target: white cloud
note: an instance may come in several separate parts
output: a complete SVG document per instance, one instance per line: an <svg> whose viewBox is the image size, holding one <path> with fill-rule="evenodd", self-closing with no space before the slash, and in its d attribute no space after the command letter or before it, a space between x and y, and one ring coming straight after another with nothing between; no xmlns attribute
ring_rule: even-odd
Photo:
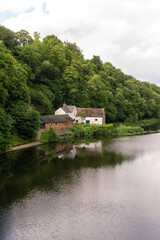
<svg viewBox="0 0 160 240"><path fill-rule="evenodd" d="M31 7L36 8L44 2L43 0L28 0L24 1L20 0L5 0L0 2L0 12L2 12L8 10L8 9L15 13L23 12Z"/></svg>
<svg viewBox="0 0 160 240"><path fill-rule="evenodd" d="M15 31L22 29L25 29L32 34L36 31L40 32L42 37L44 37L49 34L54 34L64 41L67 40L72 42L76 42L78 46L82 49L86 58L90 58L94 55L100 55L103 61L111 61L112 64L121 69L128 74L131 74L140 80L144 80L160 84L160 74L159 70L160 54L160 17L159 13L160 5L160 0L67 0L32 0L22 1L18 0L12 1L7 0L0 4L0 9L3 11L8 9L14 12L19 13L17 17L9 19L2 23L5 26ZM31 7L35 9L31 12L28 13L25 11ZM45 1L47 12L43 10L43 5Z"/></svg>

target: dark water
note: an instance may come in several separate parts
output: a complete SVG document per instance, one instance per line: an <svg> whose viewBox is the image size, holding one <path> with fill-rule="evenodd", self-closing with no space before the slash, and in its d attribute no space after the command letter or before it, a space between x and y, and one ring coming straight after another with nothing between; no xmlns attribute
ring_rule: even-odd
<svg viewBox="0 0 160 240"><path fill-rule="evenodd" d="M99 240L103 239L112 240L160 240L160 134L150 135L99 140L98 142L87 145L83 144L79 146L66 145L56 146L44 146L28 149L7 154L0 156L0 240L48 240L52 239L65 240Z"/></svg>

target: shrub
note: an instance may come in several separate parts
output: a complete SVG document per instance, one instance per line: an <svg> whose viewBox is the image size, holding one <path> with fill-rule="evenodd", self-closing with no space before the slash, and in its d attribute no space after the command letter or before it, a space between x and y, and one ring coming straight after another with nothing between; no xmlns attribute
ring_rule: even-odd
<svg viewBox="0 0 160 240"><path fill-rule="evenodd" d="M122 136L125 135L139 135L144 133L144 129L140 127L132 127L126 126L121 124L121 125L116 128L115 131L117 134Z"/></svg>
<svg viewBox="0 0 160 240"><path fill-rule="evenodd" d="M42 143L54 143L59 142L60 139L55 129L54 129L50 127L50 129L46 131L43 131L41 135L41 139L40 139Z"/></svg>
<svg viewBox="0 0 160 240"><path fill-rule="evenodd" d="M84 128L84 136L87 138L92 138L94 135L94 128L92 127L88 127Z"/></svg>
<svg viewBox="0 0 160 240"><path fill-rule="evenodd" d="M92 129L93 135L94 136L105 136L111 134L113 131L113 124L108 124L110 125L85 125L84 128L85 132L87 128L90 128L90 132Z"/></svg>
<svg viewBox="0 0 160 240"><path fill-rule="evenodd" d="M84 131L82 127L77 125L68 129L73 133L73 136L77 138L80 138L84 137Z"/></svg>
<svg viewBox="0 0 160 240"><path fill-rule="evenodd" d="M113 124L105 125L93 125L85 124L83 125L74 125L74 127L70 128L70 130L72 133L72 137L77 138L81 138L85 137L86 138L90 138L100 136L104 136L108 135L113 132Z"/></svg>

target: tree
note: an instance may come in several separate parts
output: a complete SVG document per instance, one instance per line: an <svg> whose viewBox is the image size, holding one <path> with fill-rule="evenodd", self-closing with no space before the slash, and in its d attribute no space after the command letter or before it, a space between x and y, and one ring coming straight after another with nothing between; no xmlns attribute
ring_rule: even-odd
<svg viewBox="0 0 160 240"><path fill-rule="evenodd" d="M102 70L103 63L100 58L99 56L95 56L95 54L91 60L92 64L93 62L94 64L95 65L97 69L96 68L96 73L98 73L98 71Z"/></svg>
<svg viewBox="0 0 160 240"><path fill-rule="evenodd" d="M86 117L86 113L83 111L81 112L79 112L79 116L81 117L82 121L84 121Z"/></svg>
<svg viewBox="0 0 160 240"><path fill-rule="evenodd" d="M38 128L40 124L40 117L38 112L31 106L26 103L22 102L19 102L15 105L13 105L11 111L10 109L10 113L13 119L13 124L15 132L19 134L22 138L31 138L36 136Z"/></svg>
<svg viewBox="0 0 160 240"><path fill-rule="evenodd" d="M20 100L27 102L31 101L30 100L29 91L27 84L27 73L25 70L11 54L11 52L4 46L2 42L0 42L0 82L1 90L0 90L2 94L0 97L0 103L6 108L10 107L11 104Z"/></svg>
<svg viewBox="0 0 160 240"><path fill-rule="evenodd" d="M2 40L4 45L5 45L6 49L7 48L14 54L16 49L18 45L18 39L17 34L7 28L4 28L6 27L0 25L0 40Z"/></svg>
<svg viewBox="0 0 160 240"><path fill-rule="evenodd" d="M4 150L8 149L10 145L11 131L12 126L11 123L12 125L12 120L10 115L6 113L4 109L0 107L0 150Z"/></svg>
<svg viewBox="0 0 160 240"><path fill-rule="evenodd" d="M23 30L21 30L17 32L18 42L20 46L24 46L28 44L31 44L33 41L32 37L29 35L29 31L28 33L27 31L22 29Z"/></svg>
<svg viewBox="0 0 160 240"><path fill-rule="evenodd" d="M69 100L70 103L75 104L76 102L76 95L78 92L78 82L79 74L77 70L77 69L72 66L68 66L65 70L63 76L62 76L64 81L65 87L66 85L65 93L66 99Z"/></svg>
<svg viewBox="0 0 160 240"><path fill-rule="evenodd" d="M40 33L36 32L34 32L34 39L35 41L39 41L40 39Z"/></svg>
<svg viewBox="0 0 160 240"><path fill-rule="evenodd" d="M42 87L42 84L41 87L44 90L42 91L39 87L37 88L30 88L30 90L31 102L38 111L43 115L53 114L53 109L52 102L54 99L54 94L47 89L47 86ZM50 96L53 96L53 98L51 101Z"/></svg>

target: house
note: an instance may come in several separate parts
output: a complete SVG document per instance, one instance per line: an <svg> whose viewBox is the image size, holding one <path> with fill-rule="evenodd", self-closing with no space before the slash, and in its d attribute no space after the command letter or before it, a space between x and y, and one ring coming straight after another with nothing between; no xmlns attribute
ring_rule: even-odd
<svg viewBox="0 0 160 240"><path fill-rule="evenodd" d="M47 130L51 127L56 128L56 130L65 129L73 126L73 120L69 115L65 114L60 114L62 115L51 115L41 116L40 119L40 129L44 129Z"/></svg>
<svg viewBox="0 0 160 240"><path fill-rule="evenodd" d="M105 113L103 108L79 108L75 106L71 106L67 105L64 103L62 108L59 108L59 109L55 111L55 115L64 114L66 114L72 118L74 122L83 122L89 124L95 124L100 125L105 124Z"/></svg>
<svg viewBox="0 0 160 240"><path fill-rule="evenodd" d="M100 125L105 124L105 114L104 109L96 108L77 108L77 112L75 120L75 122L83 122L87 124L93 124Z"/></svg>
<svg viewBox="0 0 160 240"><path fill-rule="evenodd" d="M64 107L61 107L57 110L55 111L55 115L67 114L68 115L73 119L76 117L77 111L76 106L71 106L64 103L63 106Z"/></svg>

